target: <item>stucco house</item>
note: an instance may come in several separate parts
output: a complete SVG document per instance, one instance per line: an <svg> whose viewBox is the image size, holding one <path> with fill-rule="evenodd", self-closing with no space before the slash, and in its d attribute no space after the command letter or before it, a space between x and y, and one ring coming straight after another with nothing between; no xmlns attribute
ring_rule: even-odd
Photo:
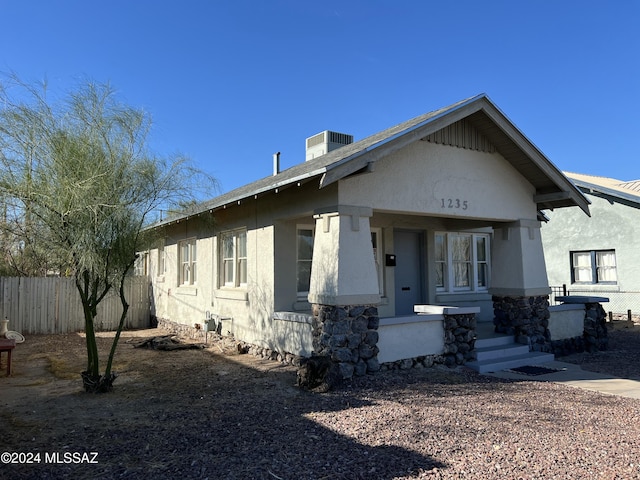
<svg viewBox="0 0 640 480"><path fill-rule="evenodd" d="M385 364L406 360L466 364L478 360L476 339L483 324L518 337L532 350L545 340L549 288L540 232L540 211L574 206L584 216L589 203L577 187L483 94L423 115L355 142L350 135L327 130L306 139L306 160L281 172L274 154L274 174L206 202L182 215L154 225L162 241L147 253L153 293L153 312L162 326L215 329L249 345L295 356L326 355L339 364L344 377L375 371Z"/></svg>
<svg viewBox="0 0 640 480"><path fill-rule="evenodd" d="M545 213L549 219L542 227L543 246L550 286L565 286L567 291L573 295L588 295L605 297L610 299L605 308L614 313L625 314L629 309L636 313L640 312L640 187L640 181L623 181L611 178L566 172L565 173L590 201L591 217L576 214L575 209L562 209Z"/></svg>

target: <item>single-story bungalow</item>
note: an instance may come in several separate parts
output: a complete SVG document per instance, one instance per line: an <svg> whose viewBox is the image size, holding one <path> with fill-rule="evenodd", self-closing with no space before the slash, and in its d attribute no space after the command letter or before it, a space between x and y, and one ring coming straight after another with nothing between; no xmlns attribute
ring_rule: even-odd
<svg viewBox="0 0 640 480"><path fill-rule="evenodd" d="M608 297L607 310L617 314L626 314L629 309L637 315L640 310L640 211L640 180L625 181L606 177L577 173L564 173L590 201L590 217L578 214L577 209L564 209L545 213L549 219L541 229L549 282L551 286L564 287L567 292L573 295L586 295Z"/></svg>
<svg viewBox="0 0 640 480"><path fill-rule="evenodd" d="M343 133L324 131L306 139L306 160L280 172L278 154L274 155L274 174L214 198L183 214L153 225L162 241L146 255L153 293L153 313L161 325L192 329L215 330L245 343L287 356L326 355L339 365L343 378L375 371L382 365L410 359L443 361L458 364L475 361L474 344L481 325L515 336L532 348L549 342L547 325L549 288L540 232L542 211L576 206L588 215L588 201L574 184L524 135L484 93L412 119L358 141Z"/></svg>

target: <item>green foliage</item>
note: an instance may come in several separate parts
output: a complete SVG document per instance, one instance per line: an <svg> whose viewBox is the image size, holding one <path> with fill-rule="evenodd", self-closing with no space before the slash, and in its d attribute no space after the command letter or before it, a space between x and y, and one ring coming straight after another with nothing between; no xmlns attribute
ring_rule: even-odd
<svg viewBox="0 0 640 480"><path fill-rule="evenodd" d="M147 138L151 125L150 117L143 111L119 103L111 86L88 82L56 103L51 100L44 84L41 88L28 86L13 76L0 85L0 193L4 215L1 222L4 263L25 274L57 274L74 276L85 312L88 358L85 385L107 383L91 390L109 390L113 380L110 369L115 343L104 376L100 376L93 324L98 304L113 287L119 288L133 266L138 252L145 248L144 226L155 219L155 212L177 208L190 203L194 185L215 186L210 179L201 180L202 174L189 166L187 159L179 156L171 159L160 158L148 151ZM121 293L124 310L121 325L128 306Z"/></svg>

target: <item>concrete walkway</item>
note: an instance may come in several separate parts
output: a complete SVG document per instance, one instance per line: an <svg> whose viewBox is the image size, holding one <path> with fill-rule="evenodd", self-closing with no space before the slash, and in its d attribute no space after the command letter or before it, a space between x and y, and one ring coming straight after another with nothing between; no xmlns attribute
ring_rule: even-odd
<svg viewBox="0 0 640 480"><path fill-rule="evenodd" d="M556 372L539 375L528 375L508 370L484 374L486 375L501 378L525 381L545 381L558 383L606 394L617 395L630 398L640 399L640 380L634 380L618 378L613 376L583 370L579 365L557 361L536 365L538 366L556 370Z"/></svg>

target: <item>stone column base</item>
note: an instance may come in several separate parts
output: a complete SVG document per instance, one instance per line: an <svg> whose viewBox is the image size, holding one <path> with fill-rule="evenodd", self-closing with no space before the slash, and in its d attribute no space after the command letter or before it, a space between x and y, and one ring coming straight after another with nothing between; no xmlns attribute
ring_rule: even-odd
<svg viewBox="0 0 640 480"><path fill-rule="evenodd" d="M351 306L340 306L313 304L313 341L314 355L318 356L327 357L339 368L339 375L342 380L378 371L380 367L377 358L379 350L377 346L379 320L377 307L361 305Z"/></svg>
<svg viewBox="0 0 640 480"><path fill-rule="evenodd" d="M498 296L494 294L493 298L494 314L494 323L496 332L514 336L516 342L530 346L530 351L551 352L551 336L548 328L550 319L548 295L521 297Z"/></svg>

